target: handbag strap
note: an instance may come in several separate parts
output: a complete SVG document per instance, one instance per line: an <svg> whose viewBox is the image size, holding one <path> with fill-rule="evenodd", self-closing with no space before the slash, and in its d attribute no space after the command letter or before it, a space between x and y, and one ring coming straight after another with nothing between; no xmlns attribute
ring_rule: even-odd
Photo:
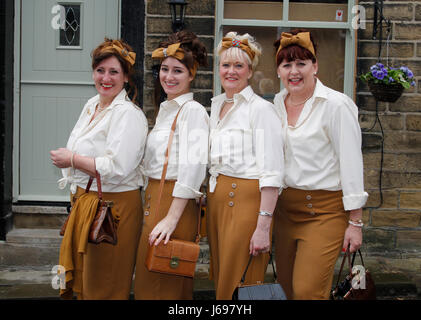
<svg viewBox="0 0 421 320"><path fill-rule="evenodd" d="M349 249L349 245L348 247L343 258L337 280L336 286L338 286L342 272L344 265L345 260L348 258L349 268L349 274L351 278L352 276L352 268L353 268L356 255L357 251L358 252L363 266L364 266L364 264L361 252L359 249L355 252L353 253L352 262L350 257L351 255Z"/></svg>
<svg viewBox="0 0 421 320"><path fill-rule="evenodd" d="M100 200L101 202L102 200L102 188L100 175L98 171L96 169L95 171L95 178L97 181L97 188L98 196ZM88 183L85 190L85 193L88 193L92 184L94 177L90 176L89 179ZM94 161L94 165L96 168L95 163L95 158Z"/></svg>
<svg viewBox="0 0 421 320"><path fill-rule="evenodd" d="M185 103L189 102L187 100L180 108L177 113L172 124L170 133L167 147L165 152L165 156L163 168L159 187L159 194L158 199L157 208L156 212L158 213L160 208L162 195L165 182L165 179L168 166L169 158L170 153L172 144L173 137L175 132L177 119ZM200 240L200 232L201 214L201 210L202 196L199 200L198 224L195 242L198 243Z"/></svg>
<svg viewBox="0 0 421 320"><path fill-rule="evenodd" d="M253 255L250 255L248 262L248 263L242 277L240 281L240 285L244 285L243 284L245 281L246 274L250 265L251 261L253 257ZM274 279L276 282L277 276L273 260L273 256L271 252L269 252L270 259L269 263L271 263L273 271Z"/></svg>

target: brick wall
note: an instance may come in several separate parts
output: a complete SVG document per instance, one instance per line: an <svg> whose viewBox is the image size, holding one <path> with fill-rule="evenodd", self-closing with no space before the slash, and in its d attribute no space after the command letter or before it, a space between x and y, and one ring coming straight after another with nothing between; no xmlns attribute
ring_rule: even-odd
<svg viewBox="0 0 421 320"><path fill-rule="evenodd" d="M189 1L186 10L185 29L194 32L204 43L208 49L209 59L209 66L205 69L199 67L196 77L192 83L192 90L194 93L195 99L209 109L210 105L210 100L213 95L213 61L215 6L215 0L202 0L200 1ZM153 84L152 67L156 62L151 60L151 52L158 47L159 42L167 38L172 31L171 26L171 19L169 7L166 0L146 0L146 6L145 43L144 80L143 107L151 125L153 117Z"/></svg>
<svg viewBox="0 0 421 320"><path fill-rule="evenodd" d="M378 102L378 115L384 134L383 166L382 179L383 204L377 209L380 202L379 183L381 155L382 135L379 122L375 123L376 115L376 107L375 100L364 83L357 82L357 103L360 108L360 122L363 132L363 148L366 189L370 195L364 214L365 229L364 234L365 249L374 253L404 255L421 252L421 90L421 1L393 1L384 1L383 16L391 22L391 33L389 45L389 65L395 67L406 65L413 71L417 79L417 86L408 90L394 103ZM373 1L359 1L366 9L366 30L359 30L357 67L358 75L369 70L370 66L378 61L378 40L372 40L373 18ZM382 47L381 62L386 64L386 40ZM383 28L383 38L387 37L386 28Z"/></svg>

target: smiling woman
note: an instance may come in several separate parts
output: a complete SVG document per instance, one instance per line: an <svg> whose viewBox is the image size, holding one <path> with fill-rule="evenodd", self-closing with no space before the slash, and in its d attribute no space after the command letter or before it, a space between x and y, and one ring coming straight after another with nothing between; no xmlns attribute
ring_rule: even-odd
<svg viewBox="0 0 421 320"><path fill-rule="evenodd" d="M244 283L249 284L263 281L271 246L272 215L275 208L279 189L282 185L283 165L283 146L281 121L272 104L254 93L249 82L258 63L261 52L260 46L250 34L239 35L235 32L228 32L216 48L219 58L219 76L225 93L212 98L210 126L211 130L210 141L210 173L207 214L208 239L211 253L211 270L215 285L217 299L231 299L235 288L239 285L250 255L254 255Z"/></svg>
<svg viewBox="0 0 421 320"><path fill-rule="evenodd" d="M147 133L147 120L141 109L129 99L125 86L136 95L136 89L132 81L135 59L135 54L130 46L122 40L105 39L92 53L92 75L98 94L87 102L68 140L66 147L51 151L51 159L54 165L62 169L63 178L59 180L59 187L63 189L70 182L71 200L73 208L68 221L60 250L59 264L66 268L66 289L60 291L63 298L72 298L74 291L80 299L128 299L130 291L134 267L137 245L142 224L142 206L140 188L143 184L140 168L140 163L143 157ZM104 243L98 245L87 243L87 236L84 230L89 230L90 223L87 212L80 209L84 199L98 199L96 182L94 181L87 196L85 192L90 176L95 177L97 171L101 177L103 201L113 201L112 213L118 223L117 234L117 242L115 246ZM76 245L75 239L86 239ZM80 252L84 253L82 260Z"/></svg>
<svg viewBox="0 0 421 320"><path fill-rule="evenodd" d="M206 49L193 32L181 31L170 36L167 40L160 43L160 47L152 53L152 58L160 60L159 78L156 84L157 92L163 89L168 99L158 105L156 100L157 115L155 125L148 136L143 166L143 170L148 181L145 192L146 208L143 228L138 250L135 279L135 299L192 299L193 291L193 279L185 277L148 271L145 265L146 255L150 246L157 245L162 241L166 245L170 238L192 241L195 239L197 222L197 207L195 199L199 198L202 194L199 190L206 175L209 117L204 107L193 99L193 94L190 90L190 85L194 78L199 65L206 65L207 61ZM177 119L165 178L160 206L158 204L160 180L162 176L166 149L174 119ZM198 157L190 156L198 150Z"/></svg>

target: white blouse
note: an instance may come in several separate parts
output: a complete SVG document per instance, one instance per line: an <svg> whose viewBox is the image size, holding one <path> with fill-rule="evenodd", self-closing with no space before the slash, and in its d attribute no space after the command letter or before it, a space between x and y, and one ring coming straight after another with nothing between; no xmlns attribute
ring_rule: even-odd
<svg viewBox="0 0 421 320"><path fill-rule="evenodd" d="M140 163L143 157L145 143L148 130L147 121L143 111L130 101L124 88L114 99L110 105L90 122L99 101L99 95L92 98L86 103L67 143L67 148L80 155L95 158L96 169L101 176L102 192L120 192L134 190L143 185L142 174L140 168ZM70 191L76 193L76 187L86 188L89 176L82 171L67 168L62 170L63 178L59 180L59 188L64 189L67 183L71 184ZM95 179L90 190L98 191Z"/></svg>
<svg viewBox="0 0 421 320"><path fill-rule="evenodd" d="M152 131L148 134L144 160L142 165L145 176L155 179L161 180L162 171L171 127L177 113L182 105L182 109L177 119L176 126L170 153L166 176L165 180L176 180L172 195L179 198L190 199L201 197L200 187L206 176L206 169L208 154L209 117L204 107L199 103L193 100L193 93L186 93L172 100L161 103L155 125Z"/></svg>
<svg viewBox="0 0 421 320"><path fill-rule="evenodd" d="M281 188L284 174L284 162L282 128L281 118L276 111L274 105L254 93L252 87L248 86L239 93L234 95L234 104L221 120L219 116L226 97L225 93L212 98L210 125L211 129L210 136L210 192L214 192L219 174L240 178L259 180L259 190L263 187L276 187Z"/></svg>
<svg viewBox="0 0 421 320"><path fill-rule="evenodd" d="M343 202L345 210L359 209L365 205L368 195L364 190L363 171L363 162L361 148L361 131L358 121L358 109L354 102L346 95L322 85L322 81L318 80L312 97L306 102L295 126L288 125L284 101L288 91L284 89L274 97L274 103L282 117L285 136L285 173L284 184L289 187L305 190L314 190L343 191Z"/></svg>

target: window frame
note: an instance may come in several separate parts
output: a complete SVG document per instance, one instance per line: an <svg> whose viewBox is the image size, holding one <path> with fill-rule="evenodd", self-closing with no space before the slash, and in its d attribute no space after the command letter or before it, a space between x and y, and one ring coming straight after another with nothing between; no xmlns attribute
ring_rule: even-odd
<svg viewBox="0 0 421 320"><path fill-rule="evenodd" d="M269 20L247 19L228 19L224 18L224 0L216 0L215 31L215 38L214 47L216 48L223 36L223 26L242 26L265 27L301 28L313 28L340 29L346 31L345 45L344 72L344 85L343 92L354 99L355 91L356 46L357 32L352 26L353 19L354 15L352 9L356 4L357 0L348 0L347 22L306 21L288 20L290 0L283 0L283 15L282 20ZM214 76L214 81L215 95L219 95L222 91L219 77L215 71ZM218 59L215 52L214 65L214 70L218 70Z"/></svg>

